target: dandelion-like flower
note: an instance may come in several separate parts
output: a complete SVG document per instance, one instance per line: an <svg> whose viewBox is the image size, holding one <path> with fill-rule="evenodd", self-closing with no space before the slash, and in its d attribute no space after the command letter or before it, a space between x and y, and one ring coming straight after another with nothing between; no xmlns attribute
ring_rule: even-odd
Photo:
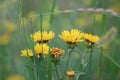
<svg viewBox="0 0 120 80"><path fill-rule="evenodd" d="M54 36L54 33L52 31L48 32L44 31L42 33L39 31L34 33L33 32L33 36L32 34L31 36L34 41L34 42L43 43L41 42L45 43L49 42Z"/></svg>
<svg viewBox="0 0 120 80"><path fill-rule="evenodd" d="M48 54L49 50L49 46L46 44L39 44L37 43L34 47L34 49L37 55L38 53L39 56L43 54L46 55Z"/></svg>
<svg viewBox="0 0 120 80"><path fill-rule="evenodd" d="M69 70L71 71L67 71L67 76L70 78L74 77L75 74L74 70Z"/></svg>
<svg viewBox="0 0 120 80"><path fill-rule="evenodd" d="M27 50L25 49L23 50L21 50L21 56L26 56L24 57L28 56L32 58L33 56L32 50L28 49Z"/></svg>
<svg viewBox="0 0 120 80"><path fill-rule="evenodd" d="M54 58L60 58L60 56L64 54L64 50L57 48L52 48L50 52L51 52L51 56Z"/></svg>
<svg viewBox="0 0 120 80"><path fill-rule="evenodd" d="M83 33L82 33L78 30L77 29L73 29L69 32L68 30L64 30L61 34L60 36L59 34L59 37L69 44L75 44L84 40L81 38L83 37Z"/></svg>
<svg viewBox="0 0 120 80"><path fill-rule="evenodd" d="M90 44L88 45L91 45L99 41L99 37L94 35L85 33L84 35L84 39Z"/></svg>

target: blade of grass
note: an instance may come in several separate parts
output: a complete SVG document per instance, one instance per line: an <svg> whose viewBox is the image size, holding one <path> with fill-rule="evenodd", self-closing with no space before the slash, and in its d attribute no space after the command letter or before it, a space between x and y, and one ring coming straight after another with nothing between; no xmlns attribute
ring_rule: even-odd
<svg viewBox="0 0 120 80"><path fill-rule="evenodd" d="M120 68L120 64L119 64L112 58L108 55L107 54L103 54L105 57L113 63L119 68Z"/></svg>
<svg viewBox="0 0 120 80"><path fill-rule="evenodd" d="M51 62L51 57L50 50L49 48L48 58L47 62L48 60L48 80L52 80L52 70L51 65L52 67Z"/></svg>
<svg viewBox="0 0 120 80"><path fill-rule="evenodd" d="M56 0L53 0L53 2L51 11L50 22L51 26L53 21L55 8L56 2Z"/></svg>
<svg viewBox="0 0 120 80"><path fill-rule="evenodd" d="M92 58L93 48L91 48L89 59L89 76L90 80L91 80L92 76L91 78L91 70L92 62ZM96 14L93 14L93 21L92 34L94 34L96 25L95 22L96 24ZM98 0L93 0L93 5L94 9L96 9L98 5Z"/></svg>
<svg viewBox="0 0 120 80"><path fill-rule="evenodd" d="M96 20L96 14L93 14L93 23L92 32L94 35L95 28L96 24L95 26ZM98 6L98 0L93 0L93 6L95 10Z"/></svg>
<svg viewBox="0 0 120 80"><path fill-rule="evenodd" d="M101 69L102 71L101 67L102 69L102 64L103 54L104 52L102 47L101 50L99 60L98 73L98 80L101 80L101 76L102 78L101 73L102 75L101 71L102 73ZM102 27L101 34L104 35L106 30L106 14L103 14L102 17ZM103 5L104 9L106 9L107 5L107 0L104 0L104 7Z"/></svg>

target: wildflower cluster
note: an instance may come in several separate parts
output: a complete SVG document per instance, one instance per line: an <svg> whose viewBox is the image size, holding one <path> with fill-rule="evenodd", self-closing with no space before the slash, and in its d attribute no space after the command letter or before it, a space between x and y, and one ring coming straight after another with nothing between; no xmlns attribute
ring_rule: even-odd
<svg viewBox="0 0 120 80"><path fill-rule="evenodd" d="M54 63L55 67L56 75L57 73L58 80L60 80L59 74L57 70L57 66L60 65L57 63L61 61L61 57L62 55L64 56L65 51L61 49L54 47L51 48L47 43L48 43L52 40L50 39L53 39L55 35L54 32L50 31L51 32L42 31L44 32L37 31L39 32L36 32L32 34L31 33L31 38L35 44L33 48L35 50L33 51L29 49L27 49L21 50L21 56L30 56L28 57L33 58L34 56L33 52L35 52L35 53L38 57L38 59L42 57L40 56L46 57L48 54L49 52L53 63ZM63 76L61 76L61 80L64 78L65 73L66 73L68 79L69 78L73 78L75 74L75 71L73 70L69 70L67 69L70 57L70 55L75 48L78 44L80 42L86 41L90 49L96 42L100 41L99 40L99 37L91 34L85 33L82 32L77 29L72 29L71 31L65 30L59 35L58 34L59 38L60 38L64 41L65 41L68 46L68 50L69 48L70 50L68 53L68 60L67 60L65 72L64 73L63 71Z"/></svg>

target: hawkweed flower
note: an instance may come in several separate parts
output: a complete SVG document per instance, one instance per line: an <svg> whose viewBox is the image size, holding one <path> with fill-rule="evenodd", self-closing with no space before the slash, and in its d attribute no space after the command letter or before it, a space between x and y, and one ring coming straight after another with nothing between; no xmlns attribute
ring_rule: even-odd
<svg viewBox="0 0 120 80"><path fill-rule="evenodd" d="M69 32L68 30L64 30L61 34L61 35L58 36L65 41L69 46L73 47L77 44L75 43L82 42L83 41L82 36L83 38L83 33L76 29L73 29Z"/></svg>
<svg viewBox="0 0 120 80"><path fill-rule="evenodd" d="M55 59L59 59L61 55L65 54L64 53L64 50L57 48L53 48L49 51L51 52L51 57Z"/></svg>
<svg viewBox="0 0 120 80"><path fill-rule="evenodd" d="M75 73L74 70L69 70L71 71L67 71L67 77L70 78L74 77Z"/></svg>
<svg viewBox="0 0 120 80"><path fill-rule="evenodd" d="M38 54L40 57L43 53L43 55L47 55L49 51L49 46L46 44L39 44L37 43L34 47L34 49L37 55Z"/></svg>
<svg viewBox="0 0 120 80"><path fill-rule="evenodd" d="M21 56L26 56L24 57L29 56L31 58L33 58L33 54L32 50L28 49L27 50L25 49L23 50L21 50Z"/></svg>
<svg viewBox="0 0 120 80"><path fill-rule="evenodd" d="M94 44L99 41L99 37L95 35L84 33L84 37L83 35L84 39L88 42L89 47L90 47Z"/></svg>
<svg viewBox="0 0 120 80"><path fill-rule="evenodd" d="M39 31L34 33L33 32L33 36L32 34L31 36L34 41L34 42L38 42L39 44L42 43L47 43L54 37L54 33L52 31L48 32L44 31L42 33ZM42 35L42 36L41 37L41 35Z"/></svg>

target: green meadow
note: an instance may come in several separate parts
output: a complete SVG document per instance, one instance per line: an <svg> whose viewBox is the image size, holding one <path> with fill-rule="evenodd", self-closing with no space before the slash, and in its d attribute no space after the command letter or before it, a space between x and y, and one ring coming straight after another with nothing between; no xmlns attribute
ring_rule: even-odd
<svg viewBox="0 0 120 80"><path fill-rule="evenodd" d="M0 80L120 80L120 0L0 0Z"/></svg>

